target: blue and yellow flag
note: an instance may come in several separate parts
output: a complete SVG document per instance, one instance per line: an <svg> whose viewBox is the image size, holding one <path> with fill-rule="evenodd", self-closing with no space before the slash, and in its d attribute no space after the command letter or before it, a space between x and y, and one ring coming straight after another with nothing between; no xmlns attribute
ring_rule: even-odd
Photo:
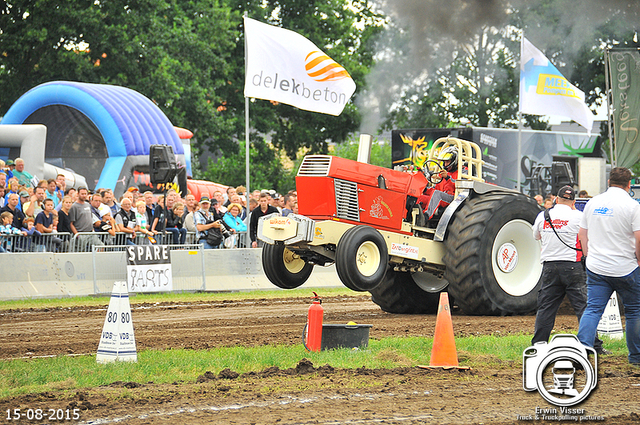
<svg viewBox="0 0 640 425"><path fill-rule="evenodd" d="M569 82L544 55L523 36L521 48L520 99L520 111L525 114L542 115L554 115L568 117L584 127L590 132L593 126L594 115L585 103L584 93Z"/></svg>

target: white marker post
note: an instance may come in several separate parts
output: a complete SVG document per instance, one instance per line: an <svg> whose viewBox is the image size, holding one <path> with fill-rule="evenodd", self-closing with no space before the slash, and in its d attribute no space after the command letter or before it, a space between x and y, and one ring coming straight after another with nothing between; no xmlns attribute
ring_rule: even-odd
<svg viewBox="0 0 640 425"><path fill-rule="evenodd" d="M613 339L623 339L623 330L617 296L615 290L606 306L597 328L598 335L605 335Z"/></svg>
<svg viewBox="0 0 640 425"><path fill-rule="evenodd" d="M96 358L98 363L107 363L117 361L137 361L137 353L128 290L126 281L120 281L114 283L110 301L101 336Z"/></svg>

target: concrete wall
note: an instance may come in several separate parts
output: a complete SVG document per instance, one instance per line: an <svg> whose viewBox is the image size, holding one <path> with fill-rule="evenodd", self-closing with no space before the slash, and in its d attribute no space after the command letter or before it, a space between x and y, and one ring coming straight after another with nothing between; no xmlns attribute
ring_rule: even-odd
<svg viewBox="0 0 640 425"><path fill-rule="evenodd" d="M0 254L0 300L10 300L32 298L46 298L93 295L110 293L115 281L127 279L126 260L124 252L89 253L14 253ZM233 250L193 250L171 251L171 260L174 291L244 291L260 289L277 289L264 275L261 262L261 249L235 249ZM337 287L342 286L333 266L328 267L315 267L308 281L302 287Z"/></svg>

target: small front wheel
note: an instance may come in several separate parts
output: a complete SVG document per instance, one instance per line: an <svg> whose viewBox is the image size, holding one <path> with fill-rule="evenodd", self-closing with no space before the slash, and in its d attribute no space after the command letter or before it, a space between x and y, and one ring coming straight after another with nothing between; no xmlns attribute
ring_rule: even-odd
<svg viewBox="0 0 640 425"><path fill-rule="evenodd" d="M360 225L349 229L339 240L336 250L336 268L338 275L345 286L356 291L368 291L376 287L381 282L385 275L388 261L388 252L386 243L383 236L375 228Z"/></svg>
<svg viewBox="0 0 640 425"><path fill-rule="evenodd" d="M265 244L262 249L262 260L263 268L268 279L275 285L284 289L293 289L299 287L307 281L313 269L313 264L308 263L301 258L294 252L287 248L282 244L270 245L272 244Z"/></svg>

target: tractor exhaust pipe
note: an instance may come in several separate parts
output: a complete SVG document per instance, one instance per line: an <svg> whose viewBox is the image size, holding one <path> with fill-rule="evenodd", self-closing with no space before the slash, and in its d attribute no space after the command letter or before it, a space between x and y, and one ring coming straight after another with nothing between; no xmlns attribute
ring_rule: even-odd
<svg viewBox="0 0 640 425"><path fill-rule="evenodd" d="M373 138L372 135L366 134L361 134L359 141L359 146L357 160L359 162L370 164L370 159L372 142Z"/></svg>

